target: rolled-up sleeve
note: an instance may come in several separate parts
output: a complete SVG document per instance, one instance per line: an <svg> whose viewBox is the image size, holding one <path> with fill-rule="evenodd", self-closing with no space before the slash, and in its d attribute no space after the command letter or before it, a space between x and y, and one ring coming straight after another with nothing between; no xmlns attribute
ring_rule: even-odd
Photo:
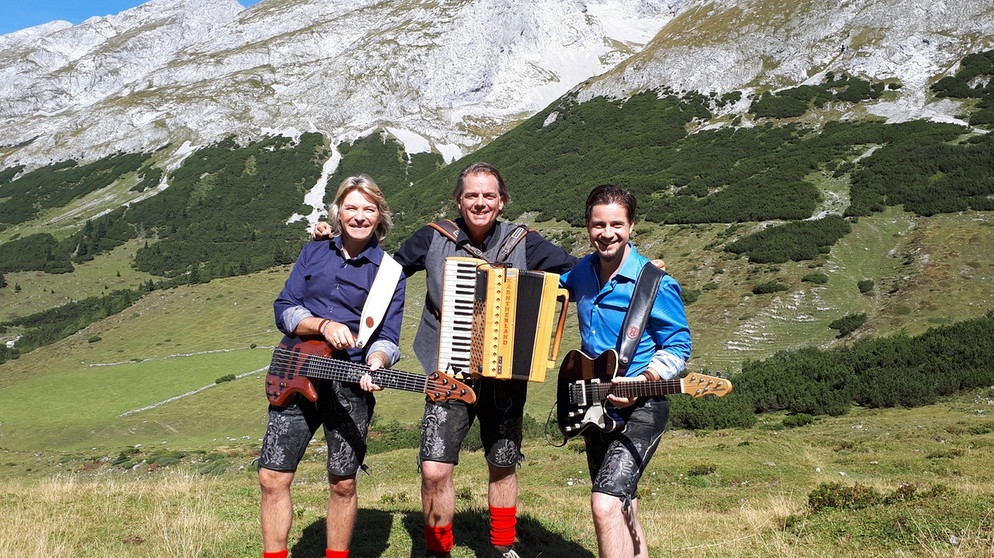
<svg viewBox="0 0 994 558"><path fill-rule="evenodd" d="M303 305L303 296L306 288L305 271L308 265L308 253L306 249L301 251L282 290L274 302L275 323L278 329L286 335L292 335L301 321L315 315Z"/></svg>

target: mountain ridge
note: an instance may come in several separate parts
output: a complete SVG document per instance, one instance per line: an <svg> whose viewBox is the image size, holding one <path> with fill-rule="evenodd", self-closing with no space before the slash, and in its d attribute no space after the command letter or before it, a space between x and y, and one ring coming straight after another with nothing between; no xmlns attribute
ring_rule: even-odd
<svg viewBox="0 0 994 558"><path fill-rule="evenodd" d="M203 145L232 135L256 138L268 132L322 131L337 143L387 126L422 136L449 160L457 158L558 97L580 80L608 69L648 40L670 13L663 13L651 2L632 0L524 3L489 0L433 4L434 10L416 3L393 4L295 0L266 0L245 10L234 0L215 3L198 0L157 0L113 17L133 22L134 42L154 44L154 38L174 30L186 31L188 18L204 27L190 26L189 40L166 42L167 49L147 65L126 56L133 43L93 58L93 65L108 56L123 56L118 67L133 69L129 74L106 72L77 112L71 109L72 90L60 75L48 77L14 61L56 56L43 69L58 65L62 36L91 36L110 25L108 17L41 35L39 27L13 34L31 39L19 43L8 36L0 40L20 45L18 52L0 60L0 78L24 75L11 86L0 85L0 122L18 133L7 145L30 143L0 156L0 164L37 163L49 160L153 149L167 143ZM139 19L147 12L160 14L160 19ZM25 42L40 45L32 50L23 46Z"/></svg>

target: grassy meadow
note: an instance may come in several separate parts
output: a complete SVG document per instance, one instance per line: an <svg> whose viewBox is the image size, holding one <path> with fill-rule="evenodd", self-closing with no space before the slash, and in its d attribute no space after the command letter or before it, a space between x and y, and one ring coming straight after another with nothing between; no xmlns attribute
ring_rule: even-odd
<svg viewBox="0 0 994 558"><path fill-rule="evenodd" d="M994 391L985 390L914 410L860 411L797 428L783 429L780 416L767 416L753 429L711 432L669 431L640 486L640 512L653 556L746 557L990 556L994 549L994 417ZM257 514L258 496L253 467L255 440L219 441L206 451L167 451L173 444L153 443L115 457L98 452L1 452L0 465L5 471L0 484L0 555L35 557L103 556L248 557L260 555ZM540 440L530 440L520 475L520 555L557 558L594 556L596 549L588 510L589 486L578 442L555 448ZM371 455L369 474L361 477L359 522L352 547L354 556L411 557L423 553L418 479L413 448ZM320 442L309 451L294 483L295 521L291 537L293 557L322 557L327 493ZM480 452L465 452L457 472L456 558L483 556L487 541L485 470ZM811 507L814 493L833 498L840 509ZM877 502L867 501L866 493L879 495Z"/></svg>
<svg viewBox="0 0 994 558"><path fill-rule="evenodd" d="M0 556L258 557L258 496L253 463L265 425L263 378L279 333L274 329L271 303L290 269L283 268L150 293L126 311L91 325L72 336L0 366ZM798 428L783 428L783 415L764 415L752 430L669 431L641 486L640 512L654 556L733 557L994 556L994 391L987 389L918 409L858 410ZM719 250L728 226L640 225L636 240L644 254L662 258L686 290L700 290L700 298L687 307L695 345L691 369L736 371L744 359L764 359L778 350L843 343L826 324L850 312L866 312L869 320L854 336L918 333L933 325L979 316L994 307L993 214L976 212L922 218L892 209L854 223L852 232L819 261L758 266ZM520 522L521 556L550 558L594 556L595 547L588 507L589 485L578 443L553 448L538 436L528 441L521 476ZM370 473L360 483L360 521L353 546L353 556L411 557L423 552L416 450L398 449L369 456ZM52 304L52 297L78 298L140 283L147 278L126 269L128 246L80 267L77 287L44 283L50 277L10 274L7 281L24 283L21 292L0 291L5 316ZM310 450L295 485L295 523L291 541L294 557L321 557L327 492L321 442ZM457 473L456 558L483 555L486 546L485 473L480 453L466 452ZM376 421L415 428L422 412L422 396L389 390L377 396ZM408 352L423 299L423 278L410 280L400 370L418 371L417 359ZM554 399L555 372L544 383L531 385L526 413L543 424ZM791 286L788 292L754 296L751 285L775 279ZM561 354L578 346L575 320L570 317ZM815 270L827 274L829 283L817 286L800 279ZM855 283L873 279L874 291L860 296Z"/></svg>

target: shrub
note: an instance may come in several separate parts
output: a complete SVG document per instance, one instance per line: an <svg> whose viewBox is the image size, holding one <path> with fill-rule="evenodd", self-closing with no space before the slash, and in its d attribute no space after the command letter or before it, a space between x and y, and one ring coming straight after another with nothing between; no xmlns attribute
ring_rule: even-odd
<svg viewBox="0 0 994 558"><path fill-rule="evenodd" d="M710 464L698 464L690 467L687 472L687 475L692 477L695 476L706 476L714 473L717 469L716 465Z"/></svg>
<svg viewBox="0 0 994 558"><path fill-rule="evenodd" d="M866 279L858 281L857 286L861 294L867 294L873 291L874 287L874 281L869 279Z"/></svg>
<svg viewBox="0 0 994 558"><path fill-rule="evenodd" d="M784 418L783 425L788 428L792 428L804 426L814 423L814 418L812 415L805 413L797 413L795 414L791 414Z"/></svg>
<svg viewBox="0 0 994 558"><path fill-rule="evenodd" d="M407 449L420 447L421 429L417 426L402 424L395 420L385 424L379 424L375 422L370 429L368 439L368 451L372 454L381 453L398 449Z"/></svg>
<svg viewBox="0 0 994 558"><path fill-rule="evenodd" d="M756 417L753 411L753 403L750 398L737 394L733 393L720 398L710 396L701 398L675 397L671 398L670 421L674 427L696 430L716 430L726 428L751 428L756 422Z"/></svg>
<svg viewBox="0 0 994 558"><path fill-rule="evenodd" d="M802 278L802 282L807 282L816 284L821 285L827 284L828 280L828 276L826 274L819 272L808 274Z"/></svg>
<svg viewBox="0 0 994 558"><path fill-rule="evenodd" d="M808 497L808 505L814 513L828 509L847 510L858 510L882 503L882 495L871 487L857 483L851 487L838 482L831 483L822 483L811 492Z"/></svg>
<svg viewBox="0 0 994 558"><path fill-rule="evenodd" d="M839 331L837 338L845 337L863 325L867 319L866 313L862 313L858 314L850 314L835 320L829 323L829 328L834 329Z"/></svg>
<svg viewBox="0 0 994 558"><path fill-rule="evenodd" d="M690 305L697 301L702 291L696 289L692 290L681 290L681 298L685 305Z"/></svg>
<svg viewBox="0 0 994 558"><path fill-rule="evenodd" d="M752 293L758 295L790 290L788 286L778 281L772 281L770 282L760 283L753 286Z"/></svg>

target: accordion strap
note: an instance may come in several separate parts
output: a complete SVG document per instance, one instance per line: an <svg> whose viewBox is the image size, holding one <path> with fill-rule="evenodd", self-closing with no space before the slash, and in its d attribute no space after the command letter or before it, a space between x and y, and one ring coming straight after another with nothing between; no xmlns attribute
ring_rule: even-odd
<svg viewBox="0 0 994 558"><path fill-rule="evenodd" d="M446 238L452 241L460 248L471 254L472 256L490 263L502 263L506 260L517 245L531 230L523 225L517 225L504 239L495 261L491 261L483 252L471 244L468 239L460 241L458 237L460 229L456 223L448 218L427 224Z"/></svg>
<svg viewBox="0 0 994 558"><path fill-rule="evenodd" d="M645 327L654 304L655 297L662 278L666 273L658 268L650 262L643 266L639 274L628 310L627 310L619 336L618 365L617 375L624 376L629 368L634 353Z"/></svg>

